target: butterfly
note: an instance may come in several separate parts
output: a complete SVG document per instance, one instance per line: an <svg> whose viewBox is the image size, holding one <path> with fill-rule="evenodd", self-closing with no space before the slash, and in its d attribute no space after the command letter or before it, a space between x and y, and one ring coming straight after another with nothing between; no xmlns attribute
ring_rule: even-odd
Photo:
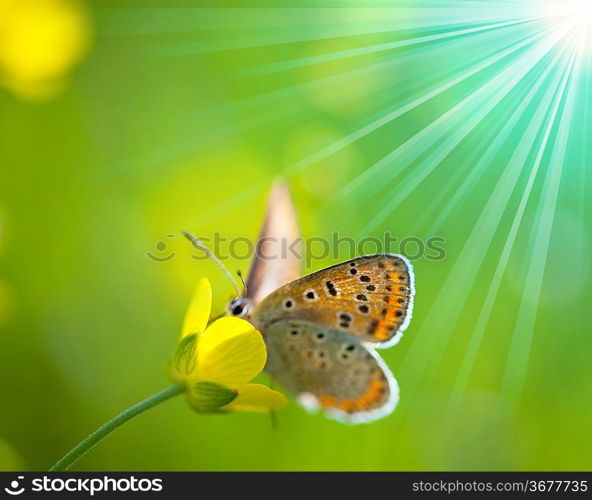
<svg viewBox="0 0 592 500"><path fill-rule="evenodd" d="M227 314L244 318L262 333L268 350L268 358L265 371L299 399L302 405L309 410L322 409L328 417L351 423L369 422L390 414L398 403L399 389L393 375L376 350L397 344L411 319L415 289L412 265L404 256L391 254L361 256L299 278L301 261L297 253L287 249L297 247L300 240L297 219L288 186L278 182L272 189L268 201L267 211L256 247L256 251L242 295L228 302Z"/></svg>

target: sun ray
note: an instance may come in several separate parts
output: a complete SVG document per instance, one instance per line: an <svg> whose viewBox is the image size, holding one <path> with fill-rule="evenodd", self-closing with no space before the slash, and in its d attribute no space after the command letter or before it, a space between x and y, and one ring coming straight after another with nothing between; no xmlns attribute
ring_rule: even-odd
<svg viewBox="0 0 592 500"><path fill-rule="evenodd" d="M499 62L499 61L521 49L531 43L540 35L535 34L507 49L492 56L444 82L422 91L405 99L404 103L398 103L374 120L341 139L288 167L287 174L299 171L321 161L333 154L368 135L435 98L459 84ZM350 192L346 187L337 194L336 198L346 197Z"/></svg>
<svg viewBox="0 0 592 500"><path fill-rule="evenodd" d="M545 269L557 202L565 163L565 158L576 100L574 95L576 88L574 81L580 73L579 68L582 63L583 47L581 42L574 59L568 89L548 167L542 196L537 211L536 231L532 235L532 242L528 267L521 300L506 364L501 383L500 394L514 409L520 402L525 381L541 290L545 274Z"/></svg>
<svg viewBox="0 0 592 500"><path fill-rule="evenodd" d="M387 110L386 114L382 115L348 135L332 143L286 168L281 175L290 176L300 171L310 167L320 162L360 139L368 135L425 103L482 71L492 66L507 57L527 46L535 40L539 40L540 33L536 33L519 43L511 46L506 50L499 52L443 83L407 99L408 102L402 105L398 104L391 110ZM250 189L242 191L205 211L183 223L179 230L187 227L198 228L196 224L202 227L224 215L230 210L235 209L250 201L265 189L265 181Z"/></svg>
<svg viewBox="0 0 592 500"><path fill-rule="evenodd" d="M392 42L381 43L373 45L313 56L277 62L249 68L243 72L243 76L258 76L305 67L311 65L327 63L343 59L365 55L423 44L445 40L462 36L480 34L486 31L498 30L541 20L540 16L534 18L495 23L463 29L454 27L450 30L440 34L412 37Z"/></svg>
<svg viewBox="0 0 592 500"><path fill-rule="evenodd" d="M514 187L527 162L528 157L543 125L549 108L556 94L557 87L548 86L540 102L540 106L532 117L512 157L506 166L466 240L464 245L450 271L432 308L427 314L400 368L401 375L407 378L407 390L412 394L421 380L431 380L439 365L438 361L443 354L475 281L477 274L486 255L507 205ZM453 304L445 300L451 296L456 297ZM431 338L426 342L426 334ZM438 332L436 338L433 332Z"/></svg>
<svg viewBox="0 0 592 500"><path fill-rule="evenodd" d="M461 4L453 9L449 6L435 7L430 3L415 2L412 7L406 2L393 1L384 6L365 5L365 9L343 6L316 4L312 7L264 7L247 9L243 8L176 8L172 9L140 8L128 9L104 8L101 36L157 36L200 32L206 30L212 34L221 33L207 41L160 43L146 49L148 55L169 57L192 55L212 51L231 50L336 38L376 34L393 31L394 27L400 31L433 28L448 28L461 25L483 24L532 18L532 9L517 5L510 9L502 2L474 2Z"/></svg>
<svg viewBox="0 0 592 500"><path fill-rule="evenodd" d="M533 35L509 48L504 51L499 53L464 73L454 78L445 84L438 87L435 91L429 92L414 100L408 105L403 107L395 113L394 119L423 104L454 86L462 82L520 50L542 39L543 33ZM400 155L403 155L411 146L427 136L432 129L443 123L450 114L450 109L446 114L433 121L430 125L421 131L382 159L365 170L358 176L347 184L336 194L334 199L338 200L346 197L353 193L360 186ZM456 105L454 109L462 105L474 95L472 94Z"/></svg>
<svg viewBox="0 0 592 500"><path fill-rule="evenodd" d="M368 180L388 166L398 162L388 173L388 178L392 178L412 161L423 153L437 140L456 127L463 127L455 131L456 141L443 146L445 156L452 150L481 119L485 117L555 45L565 33L561 33L549 43L539 46L521 57L487 83L479 88L402 145L366 171L363 180L366 181L364 196L371 195L384 184L385 179L370 185ZM415 180L406 187L399 184L396 196L379 211L362 230L361 235L376 228L413 189L418 185L419 181ZM431 158L422 164L424 170L414 171L419 180L437 166L443 158L441 153L438 153L438 162ZM360 184L361 176L356 179L356 186ZM346 189L351 189L351 183Z"/></svg>
<svg viewBox="0 0 592 500"><path fill-rule="evenodd" d="M571 64L564 72L558 93L549 118L543 138L532 167L518 207L516 211L495 271L491 281L478 318L454 385L450 399L449 411L454 414L459 408L462 396L466 389L486 328L491 316L496 298L521 224L523 216L542 162L544 153L547 149L551 133L554 127L570 73ZM549 66L547 73L551 72L552 66ZM551 84L551 89L555 86Z"/></svg>
<svg viewBox="0 0 592 500"><path fill-rule="evenodd" d="M499 60L503 56L503 52L479 65L474 71L470 71L437 88L405 106L398 108L391 113L357 130L348 136L327 146L287 168L285 173L290 174L312 165L318 162L368 134L376 130L381 126L393 120L449 88L455 84L468 78L478 71ZM518 49L514 47L509 50Z"/></svg>
<svg viewBox="0 0 592 500"><path fill-rule="evenodd" d="M502 51L467 69L461 74L456 76L432 89L428 89L422 93L407 99L407 104L398 105L392 110L366 125L361 127L352 133L334 142L288 167L283 171L282 175L290 176L313 165L318 163L358 140L366 136L434 98L453 87L481 72L539 39L544 32L536 33ZM250 201L260 192L264 190L263 182L254 189L247 192L241 192L227 200L214 206L205 213L200 214L199 221L201 226L213 221L230 210ZM193 218L185 222L195 229L194 224L198 223L198 218Z"/></svg>
<svg viewBox="0 0 592 500"><path fill-rule="evenodd" d="M290 116L290 108L282 104L291 102L293 96L319 88L344 85L348 81L359 77L372 68L378 69L400 64L404 59L413 57L413 53L406 53L398 57L390 57L372 64L369 68L355 68L344 73L314 81L243 99L200 111L183 123L175 124L181 127L186 136L190 130L189 139L169 146L163 146L137 158L120 160L110 165L106 170L116 173L131 169L155 167L175 157L191 153L201 148L227 139L245 132L245 126L238 128L235 120L228 118L230 112L233 116L242 109L262 109L269 110L269 114L258 115L257 122L248 124L248 130L258 127L262 127ZM491 57L447 81L424 91L416 97L407 98L406 103L401 105L383 119L379 118L375 124L364 128L364 132L355 132L335 145L329 146L328 152L333 150L334 146L341 150L341 143L345 146L423 104L454 86L459 84L541 38L549 31L549 27L541 27L520 41L503 50L496 50ZM455 50L464 51L471 46L472 42L462 36ZM309 159L304 159L287 170L294 171L311 164ZM202 134L196 125L202 126L209 123L208 129ZM323 151L314 157L321 159L326 157ZM358 94L350 98L359 98ZM434 56L433 49L429 53ZM441 46L438 50L445 51Z"/></svg>

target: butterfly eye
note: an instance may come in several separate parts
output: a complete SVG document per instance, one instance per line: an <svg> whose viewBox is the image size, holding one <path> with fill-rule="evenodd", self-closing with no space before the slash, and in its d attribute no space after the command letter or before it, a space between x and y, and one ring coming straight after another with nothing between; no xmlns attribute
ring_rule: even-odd
<svg viewBox="0 0 592 500"><path fill-rule="evenodd" d="M240 299L231 303L230 308L230 314L234 316L243 316L245 313L247 309L247 304L245 300L240 300Z"/></svg>

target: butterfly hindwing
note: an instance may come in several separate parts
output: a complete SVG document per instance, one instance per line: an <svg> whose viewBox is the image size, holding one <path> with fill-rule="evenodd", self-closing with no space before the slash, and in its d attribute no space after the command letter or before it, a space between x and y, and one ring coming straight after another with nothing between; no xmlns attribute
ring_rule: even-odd
<svg viewBox="0 0 592 500"><path fill-rule="evenodd" d="M385 254L359 257L305 276L282 287L267 297L256 310L252 319L254 324L266 333L270 325L281 320L299 320L309 322L330 330L345 333L360 341L370 343L378 347L390 346L398 341L411 318L414 293L414 277L411 265L407 259L398 255Z"/></svg>
<svg viewBox="0 0 592 500"><path fill-rule="evenodd" d="M300 399L305 406L314 409L320 407L330 416L344 421L355 422L366 422L380 417L392 411L398 399L398 387L389 370L371 348L367 348L346 334L330 330L316 324L295 320L276 321L265 330L265 339L268 351L268 361L266 371Z"/></svg>

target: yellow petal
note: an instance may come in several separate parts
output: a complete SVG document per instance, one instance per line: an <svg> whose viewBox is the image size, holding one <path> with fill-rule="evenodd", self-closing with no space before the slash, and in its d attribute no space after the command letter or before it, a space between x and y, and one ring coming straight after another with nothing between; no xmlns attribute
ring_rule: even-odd
<svg viewBox="0 0 592 500"><path fill-rule="evenodd" d="M190 334L199 334L203 332L207 325L211 310L212 296L212 292L210 283L207 278L201 278L198 282L193 295L185 316L181 336L183 338Z"/></svg>
<svg viewBox="0 0 592 500"><path fill-rule="evenodd" d="M285 406L288 402L285 396L279 392L271 389L266 386L259 384L248 384L239 391L239 395L229 404L221 408L222 410L239 411L245 411L264 412L274 410Z"/></svg>
<svg viewBox="0 0 592 500"><path fill-rule="evenodd" d="M212 381L230 388L236 388L244 385L261 372L265 365L266 359L266 348L261 334L246 321L236 317L227 317L218 320L208 327L204 334L199 338L197 347L198 365L195 375L196 379Z"/></svg>

